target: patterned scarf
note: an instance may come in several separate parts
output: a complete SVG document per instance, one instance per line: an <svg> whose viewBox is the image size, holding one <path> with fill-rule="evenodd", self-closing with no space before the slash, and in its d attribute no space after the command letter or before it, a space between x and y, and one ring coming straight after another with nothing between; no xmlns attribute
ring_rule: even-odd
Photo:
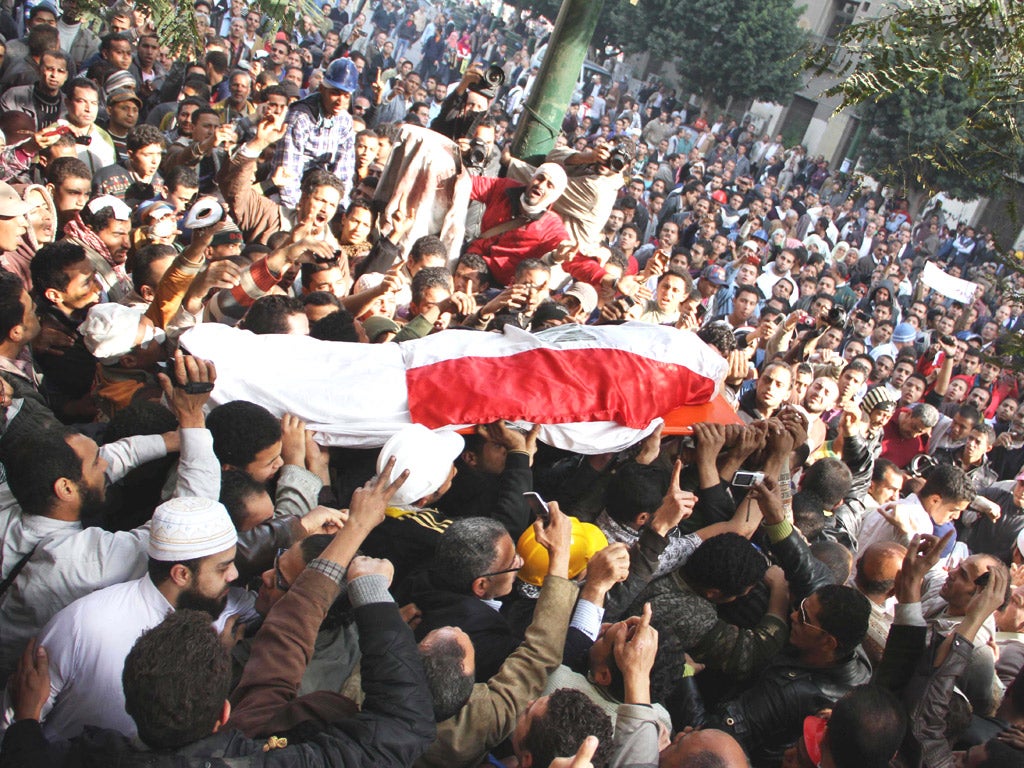
<svg viewBox="0 0 1024 768"><path fill-rule="evenodd" d="M130 281L130 277L125 270L124 265L115 263L107 247L95 232L84 224L79 214L76 213L73 219L69 220L64 229L65 235L78 241L100 254L120 281Z"/></svg>

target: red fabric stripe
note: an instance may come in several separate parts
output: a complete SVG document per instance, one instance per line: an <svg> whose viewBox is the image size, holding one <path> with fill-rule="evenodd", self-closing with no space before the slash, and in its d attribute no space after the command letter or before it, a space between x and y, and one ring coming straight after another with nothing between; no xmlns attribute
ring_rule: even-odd
<svg viewBox="0 0 1024 768"><path fill-rule="evenodd" d="M573 422L612 421L638 430L678 406L709 402L716 382L681 365L662 362L626 351L602 348L566 350L537 349L501 357L470 357L454 359L406 370L411 420L431 428L457 424L481 424L503 419L551 424Z"/></svg>

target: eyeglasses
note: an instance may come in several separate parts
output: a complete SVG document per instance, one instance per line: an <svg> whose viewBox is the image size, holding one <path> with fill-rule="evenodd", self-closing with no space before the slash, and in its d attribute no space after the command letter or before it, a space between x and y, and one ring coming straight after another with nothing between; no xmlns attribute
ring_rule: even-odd
<svg viewBox="0 0 1024 768"><path fill-rule="evenodd" d="M279 567L279 560L282 554L286 552L288 548L279 548L276 553L273 565L275 582L275 588L281 592L289 590L290 586L286 580L285 580Z"/></svg>
<svg viewBox="0 0 1024 768"><path fill-rule="evenodd" d="M805 605L809 597L803 599L799 605L798 611L800 618L800 623L805 626L830 634L827 630L820 626L812 623L808 620Z"/></svg>
<svg viewBox="0 0 1024 768"><path fill-rule="evenodd" d="M492 577L509 573L518 572L523 567L524 562L517 552L512 563L512 567L497 571L482 574L477 578L483 578Z"/></svg>

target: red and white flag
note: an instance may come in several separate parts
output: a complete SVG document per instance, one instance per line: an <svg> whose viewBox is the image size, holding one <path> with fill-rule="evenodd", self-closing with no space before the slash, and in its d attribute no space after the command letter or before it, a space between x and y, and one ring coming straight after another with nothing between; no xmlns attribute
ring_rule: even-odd
<svg viewBox="0 0 1024 768"><path fill-rule="evenodd" d="M588 454L621 449L646 436L665 414L677 407L707 403L716 395L726 371L726 361L689 331L629 322L619 326L560 326L535 335L509 326L501 334L451 330L402 344L372 345L317 341L308 337L256 335L219 324L203 324L182 335L182 345L193 354L215 361L218 377L212 400L217 404L241 398L260 403L276 414L292 413L305 420L325 444L376 448L404 424L414 422L437 428L487 423L499 419L544 424L540 438L549 444Z"/></svg>

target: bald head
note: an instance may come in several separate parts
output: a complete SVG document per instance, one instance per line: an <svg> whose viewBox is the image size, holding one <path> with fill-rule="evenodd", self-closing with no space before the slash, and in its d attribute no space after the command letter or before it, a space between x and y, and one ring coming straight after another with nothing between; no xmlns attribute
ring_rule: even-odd
<svg viewBox="0 0 1024 768"><path fill-rule="evenodd" d="M681 733L660 753L659 768L749 768L750 763L743 749L731 735L717 729L706 729L687 733Z"/></svg>
<svg viewBox="0 0 1024 768"><path fill-rule="evenodd" d="M858 560L855 581L857 588L872 601L882 603L893 591L896 577L899 572L906 553L906 548L894 542L877 542L866 548Z"/></svg>

